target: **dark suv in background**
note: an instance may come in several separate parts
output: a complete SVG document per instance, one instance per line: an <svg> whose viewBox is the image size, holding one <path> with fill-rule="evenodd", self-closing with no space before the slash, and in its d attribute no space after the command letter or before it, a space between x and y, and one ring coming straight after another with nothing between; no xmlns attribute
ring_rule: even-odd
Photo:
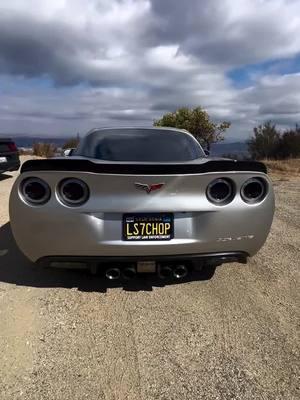
<svg viewBox="0 0 300 400"><path fill-rule="evenodd" d="M20 166L20 162L18 150L16 144L11 139L3 138L0 137L0 173L2 173L8 171L13 171L18 170Z"/></svg>

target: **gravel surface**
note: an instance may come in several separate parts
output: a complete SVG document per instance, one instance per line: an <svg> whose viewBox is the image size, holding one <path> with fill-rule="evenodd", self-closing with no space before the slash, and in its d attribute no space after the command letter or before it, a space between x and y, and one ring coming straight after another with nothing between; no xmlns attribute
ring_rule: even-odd
<svg viewBox="0 0 300 400"><path fill-rule="evenodd" d="M219 267L212 279L159 287L153 287L150 282L136 284L125 289L121 287L108 288L101 279L83 272L56 270L40 270L25 259L16 247L10 231L8 212L8 199L10 190L17 173L11 173L0 177L0 400L31 399L88 400L139 399L145 400L196 399L299 399L299 318L300 178L274 178L277 205L275 218L269 238L262 250L247 265L229 264Z"/></svg>

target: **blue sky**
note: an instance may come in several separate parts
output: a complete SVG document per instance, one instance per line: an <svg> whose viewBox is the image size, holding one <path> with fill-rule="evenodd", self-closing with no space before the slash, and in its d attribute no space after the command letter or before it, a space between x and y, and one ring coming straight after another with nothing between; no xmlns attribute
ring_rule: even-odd
<svg viewBox="0 0 300 400"><path fill-rule="evenodd" d="M273 60L269 60L261 63L245 65L245 66L238 67L228 71L227 76L231 79L234 86L240 88L250 86L253 82L255 85L255 81L258 77L262 77L265 75L270 75L275 74L280 76L285 75L292 75L300 72L300 54L296 54L296 55L290 58L285 58Z"/></svg>
<svg viewBox="0 0 300 400"><path fill-rule="evenodd" d="M0 4L0 132L5 134L22 133L45 135L72 135L96 127L106 126L151 125L154 119L181 106L203 106L215 121L229 120L232 124L228 134L230 138L245 139L251 135L254 126L271 119L282 128L294 126L300 119L300 0L240 0L236 2L229 0L191 0L184 2L180 0L62 0L11 0Z"/></svg>

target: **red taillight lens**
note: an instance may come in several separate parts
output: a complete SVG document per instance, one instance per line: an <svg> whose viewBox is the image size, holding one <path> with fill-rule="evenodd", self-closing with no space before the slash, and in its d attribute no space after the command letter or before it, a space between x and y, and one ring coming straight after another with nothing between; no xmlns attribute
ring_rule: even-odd
<svg viewBox="0 0 300 400"><path fill-rule="evenodd" d="M17 147L15 143L13 142L9 143L8 142L8 147L10 151L17 151Z"/></svg>

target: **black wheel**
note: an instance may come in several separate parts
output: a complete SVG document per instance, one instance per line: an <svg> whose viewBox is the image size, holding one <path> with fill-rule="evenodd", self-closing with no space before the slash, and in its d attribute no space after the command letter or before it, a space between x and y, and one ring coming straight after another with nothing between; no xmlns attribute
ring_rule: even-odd
<svg viewBox="0 0 300 400"><path fill-rule="evenodd" d="M214 275L215 271L217 267L217 265L206 264L208 265L204 265L201 272L204 280L208 280L212 278Z"/></svg>

